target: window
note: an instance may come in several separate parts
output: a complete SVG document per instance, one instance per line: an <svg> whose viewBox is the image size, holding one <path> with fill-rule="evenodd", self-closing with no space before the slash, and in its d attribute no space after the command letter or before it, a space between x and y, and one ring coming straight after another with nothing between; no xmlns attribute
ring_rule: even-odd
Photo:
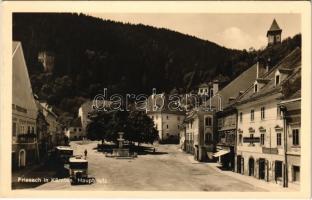
<svg viewBox="0 0 312 200"><path fill-rule="evenodd" d="M180 127L181 126L177 125L177 128L180 129Z"/></svg>
<svg viewBox="0 0 312 200"><path fill-rule="evenodd" d="M242 144L242 134L239 134L239 144Z"/></svg>
<svg viewBox="0 0 312 200"><path fill-rule="evenodd" d="M261 120L265 119L265 107L261 107Z"/></svg>
<svg viewBox="0 0 312 200"><path fill-rule="evenodd" d="M258 90L257 84L255 84L254 87L254 92L257 92Z"/></svg>
<svg viewBox="0 0 312 200"><path fill-rule="evenodd" d="M277 108L277 118L281 118L282 114L281 116L281 110L279 106Z"/></svg>
<svg viewBox="0 0 312 200"><path fill-rule="evenodd" d="M193 122L190 123L190 128L192 128L193 124Z"/></svg>
<svg viewBox="0 0 312 200"><path fill-rule="evenodd" d="M281 76L277 75L275 77L275 85L278 85L280 81L280 77Z"/></svg>
<svg viewBox="0 0 312 200"><path fill-rule="evenodd" d="M265 134L262 133L260 136L260 144L263 145L264 145L265 138Z"/></svg>
<svg viewBox="0 0 312 200"><path fill-rule="evenodd" d="M76 128L74 128L75 133L76 132Z"/></svg>
<svg viewBox="0 0 312 200"><path fill-rule="evenodd" d="M210 117L206 117L205 120L205 125L208 126L212 126L212 118Z"/></svg>
<svg viewBox="0 0 312 200"><path fill-rule="evenodd" d="M152 120L154 120L154 116L152 114Z"/></svg>
<svg viewBox="0 0 312 200"><path fill-rule="evenodd" d="M167 126L166 124L167 130L169 128L168 124Z"/></svg>
<svg viewBox="0 0 312 200"><path fill-rule="evenodd" d="M281 146L281 133L277 133L277 146Z"/></svg>
<svg viewBox="0 0 312 200"><path fill-rule="evenodd" d="M166 117L167 121L169 118L168 114Z"/></svg>
<svg viewBox="0 0 312 200"><path fill-rule="evenodd" d="M34 134L35 132L34 127L31 128L31 133Z"/></svg>
<svg viewBox="0 0 312 200"><path fill-rule="evenodd" d="M253 121L254 121L254 110L251 110L250 115L250 120Z"/></svg>
<svg viewBox="0 0 312 200"><path fill-rule="evenodd" d="M240 123L242 123L243 119L242 120L243 115L241 111L239 115Z"/></svg>
<svg viewBox="0 0 312 200"><path fill-rule="evenodd" d="M299 139L299 129L293 129L292 132L293 141L293 145L299 145L300 144Z"/></svg>
<svg viewBox="0 0 312 200"><path fill-rule="evenodd" d="M15 122L13 122L12 127L12 132L13 136L16 136L17 134L16 126L17 128L17 126Z"/></svg>
<svg viewBox="0 0 312 200"><path fill-rule="evenodd" d="M278 34L276 37L276 41L280 41L280 36Z"/></svg>
<svg viewBox="0 0 312 200"><path fill-rule="evenodd" d="M31 129L29 125L27 128L27 134L30 134L31 133Z"/></svg>
<svg viewBox="0 0 312 200"><path fill-rule="evenodd" d="M209 144L212 140L212 136L211 133L206 133L205 136L205 144Z"/></svg>
<svg viewBox="0 0 312 200"><path fill-rule="evenodd" d="M200 89L200 93L203 93L203 89Z"/></svg>
<svg viewBox="0 0 312 200"><path fill-rule="evenodd" d="M180 121L180 116L179 117L178 115L177 120Z"/></svg>

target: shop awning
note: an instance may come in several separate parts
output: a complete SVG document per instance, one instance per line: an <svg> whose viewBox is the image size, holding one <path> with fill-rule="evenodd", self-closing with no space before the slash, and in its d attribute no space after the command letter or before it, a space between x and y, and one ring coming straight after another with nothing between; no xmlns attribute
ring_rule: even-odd
<svg viewBox="0 0 312 200"><path fill-rule="evenodd" d="M221 150L213 154L214 157L219 157L228 153L230 153L230 150Z"/></svg>

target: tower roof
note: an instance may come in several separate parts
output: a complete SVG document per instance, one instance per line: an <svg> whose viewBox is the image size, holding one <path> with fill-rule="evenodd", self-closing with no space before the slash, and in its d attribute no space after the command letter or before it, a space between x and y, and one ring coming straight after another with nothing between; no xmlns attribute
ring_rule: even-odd
<svg viewBox="0 0 312 200"><path fill-rule="evenodd" d="M274 19L270 28L269 31L277 31L281 30L275 19Z"/></svg>

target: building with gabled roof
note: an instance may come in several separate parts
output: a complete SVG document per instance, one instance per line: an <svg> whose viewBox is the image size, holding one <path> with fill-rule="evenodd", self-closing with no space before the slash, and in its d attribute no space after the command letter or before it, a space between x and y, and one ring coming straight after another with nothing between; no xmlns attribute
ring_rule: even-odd
<svg viewBox="0 0 312 200"><path fill-rule="evenodd" d="M301 48L296 48L263 76L266 81L260 83L257 79L249 87L239 98L235 104L238 113L237 136L237 146L236 153L235 170L239 173L255 177L267 181L272 181L287 187L287 170L288 166L286 154L287 148L287 140L288 136L286 130L287 127L285 115L285 110L281 108L280 103L288 95L287 90L296 91L296 89L292 89L292 85L296 85L301 88L300 82L301 78Z"/></svg>
<svg viewBox="0 0 312 200"><path fill-rule="evenodd" d="M12 70L13 74L12 81L12 146L12 168L22 168L34 163L38 161L39 157L38 145L37 141L36 130L37 106L33 95L32 88L26 64L23 51L21 42L13 41L12 64Z"/></svg>
<svg viewBox="0 0 312 200"><path fill-rule="evenodd" d="M253 82L257 77L261 77L266 71L265 65L259 62L258 62L242 73L222 89L215 92L213 96L203 103L199 108L195 108L187 114L185 122L186 131L185 138L185 151L194 154L196 160L204 161L207 160L214 160L214 158L223 156L231 152L233 159L234 161L234 151L233 149L235 144L236 122L237 115L234 109L229 109L230 111L223 112L223 110L230 106ZM221 147L216 153L216 144L221 142L218 132L219 130L221 135L224 133L231 135L231 142L221 145L227 145L231 147ZM229 120L235 124L232 126L225 126ZM222 127L218 127L218 121L223 120ZM195 126L200 127L194 129ZM226 150L231 148L231 151Z"/></svg>
<svg viewBox="0 0 312 200"><path fill-rule="evenodd" d="M82 140L84 137L85 136L82 130L81 118L79 117L72 119L67 129L66 127L65 130L65 135L66 135L68 139L73 140Z"/></svg>

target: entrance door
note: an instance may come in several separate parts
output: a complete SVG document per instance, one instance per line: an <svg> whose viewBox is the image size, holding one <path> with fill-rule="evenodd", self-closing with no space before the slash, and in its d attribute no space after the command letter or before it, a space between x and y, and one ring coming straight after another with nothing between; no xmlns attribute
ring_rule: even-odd
<svg viewBox="0 0 312 200"><path fill-rule="evenodd" d="M282 161L275 161L275 178L276 182L278 180L282 177L283 170L282 172L283 165Z"/></svg>
<svg viewBox="0 0 312 200"><path fill-rule="evenodd" d="M241 173L241 158L242 160L241 156L237 156L237 173Z"/></svg>
<svg viewBox="0 0 312 200"><path fill-rule="evenodd" d="M252 158L250 158L248 163L249 169L249 176L254 176L254 159Z"/></svg>
<svg viewBox="0 0 312 200"><path fill-rule="evenodd" d="M19 167L25 167L26 165L26 153L24 149L23 149L19 151Z"/></svg>
<svg viewBox="0 0 312 200"><path fill-rule="evenodd" d="M298 166L293 166L293 181L296 182L300 182L300 167Z"/></svg>
<svg viewBox="0 0 312 200"><path fill-rule="evenodd" d="M265 179L265 159L259 159L259 179Z"/></svg>

